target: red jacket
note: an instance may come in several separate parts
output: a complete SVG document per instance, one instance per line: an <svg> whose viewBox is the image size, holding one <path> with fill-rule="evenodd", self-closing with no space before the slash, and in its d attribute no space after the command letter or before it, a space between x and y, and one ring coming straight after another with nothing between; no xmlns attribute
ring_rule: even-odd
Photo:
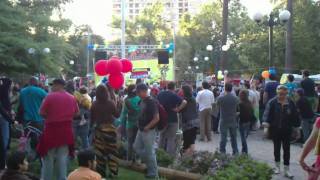
<svg viewBox="0 0 320 180"><path fill-rule="evenodd" d="M45 123L43 133L40 137L40 140L37 147L37 151L41 157L47 156L46 155L50 149L56 148L67 145L69 148L69 155L73 157L74 155L74 138L72 126L72 121L63 121L61 122L57 122Z"/></svg>

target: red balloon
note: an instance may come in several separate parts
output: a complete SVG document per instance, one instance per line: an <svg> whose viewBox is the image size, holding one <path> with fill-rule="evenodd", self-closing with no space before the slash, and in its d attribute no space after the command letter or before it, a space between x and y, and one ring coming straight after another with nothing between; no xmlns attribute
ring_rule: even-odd
<svg viewBox="0 0 320 180"><path fill-rule="evenodd" d="M133 67L133 65L131 61L127 59L121 59L122 67L123 67L122 70L123 73L127 73L132 71Z"/></svg>
<svg viewBox="0 0 320 180"><path fill-rule="evenodd" d="M113 56L108 60L117 59L115 60L119 60L121 59L117 56Z"/></svg>
<svg viewBox="0 0 320 180"><path fill-rule="evenodd" d="M110 74L120 74L122 71L122 65L121 61L117 59L112 59L112 58L108 60L107 68L107 72Z"/></svg>
<svg viewBox="0 0 320 180"><path fill-rule="evenodd" d="M95 71L97 75L102 76L106 75L108 74L107 67L108 61L106 60L99 60L95 65Z"/></svg>
<svg viewBox="0 0 320 180"><path fill-rule="evenodd" d="M121 88L123 86L124 82L124 77L122 73L118 73L120 74L110 74L108 81L108 83L112 88L116 89L116 90Z"/></svg>

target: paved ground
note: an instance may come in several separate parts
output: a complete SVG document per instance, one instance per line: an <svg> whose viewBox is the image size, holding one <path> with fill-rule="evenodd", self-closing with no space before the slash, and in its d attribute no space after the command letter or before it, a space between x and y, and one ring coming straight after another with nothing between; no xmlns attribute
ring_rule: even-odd
<svg viewBox="0 0 320 180"><path fill-rule="evenodd" d="M255 159L265 162L269 164L273 167L274 163L273 152L273 144L270 140L266 140L262 138L263 136L263 132L261 131L257 131L248 136L248 142L249 154ZM299 165L298 161L301 150L302 150L301 145L291 145L291 163L290 167L295 180L304 180L305 178L305 174L304 172ZM215 134L214 136L213 134L213 141L209 142L201 142L197 141L196 144L196 149L199 150L212 151L210 152L216 151L219 145L219 135ZM288 178L283 177L283 174L274 177L273 180L285 180ZM229 140L227 147L227 152L230 153L232 152L231 146ZM306 161L310 163L314 162L314 156L310 158ZM241 142L239 138L238 140L238 147L240 151L241 149Z"/></svg>

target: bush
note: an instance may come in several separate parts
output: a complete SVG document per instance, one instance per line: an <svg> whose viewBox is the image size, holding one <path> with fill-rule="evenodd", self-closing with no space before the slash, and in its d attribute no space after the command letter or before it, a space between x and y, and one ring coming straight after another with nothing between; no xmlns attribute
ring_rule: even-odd
<svg viewBox="0 0 320 180"><path fill-rule="evenodd" d="M171 156L166 152L162 149L160 148L158 148L156 153L157 157L157 162L159 166L164 167L168 167L173 164L174 160L174 157Z"/></svg>
<svg viewBox="0 0 320 180"><path fill-rule="evenodd" d="M203 152L197 152L192 156L188 157L184 157L178 160L173 166L174 169L195 173L199 173L205 176L204 180L268 180L272 178L273 173L271 168L266 164L258 162L247 156L234 156L217 153Z"/></svg>
<svg viewBox="0 0 320 180"><path fill-rule="evenodd" d="M271 166L270 168L267 164L258 162L247 156L240 156L233 158L233 160L223 168L216 171L214 171L214 173L210 175L212 180L264 180L268 180L272 179L273 172Z"/></svg>

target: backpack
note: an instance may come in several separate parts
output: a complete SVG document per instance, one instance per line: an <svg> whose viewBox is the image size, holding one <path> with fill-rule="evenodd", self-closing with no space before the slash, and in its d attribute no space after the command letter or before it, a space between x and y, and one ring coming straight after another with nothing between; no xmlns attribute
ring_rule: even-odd
<svg viewBox="0 0 320 180"><path fill-rule="evenodd" d="M160 119L157 125L157 129L160 131L164 129L168 126L168 114L164 107L157 101L158 108L159 114L159 119Z"/></svg>

